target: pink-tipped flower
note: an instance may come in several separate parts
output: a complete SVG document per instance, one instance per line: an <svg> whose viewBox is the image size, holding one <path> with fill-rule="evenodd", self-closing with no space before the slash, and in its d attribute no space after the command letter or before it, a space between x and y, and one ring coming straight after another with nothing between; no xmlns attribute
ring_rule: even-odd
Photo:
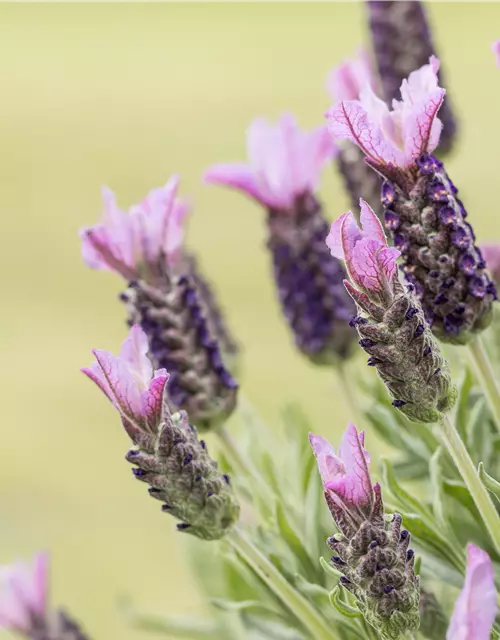
<svg viewBox="0 0 500 640"><path fill-rule="evenodd" d="M494 42L492 46L492 50L495 56L495 59L497 64L500 68L500 39Z"/></svg>
<svg viewBox="0 0 500 640"><path fill-rule="evenodd" d="M336 500L350 509L371 507L373 500L373 490L369 471L370 455L364 448L364 432L359 433L354 425L350 424L344 433L341 445L337 455L333 446L324 438L310 434L309 440L317 460L319 470L325 490Z"/></svg>
<svg viewBox="0 0 500 640"><path fill-rule="evenodd" d="M363 90L367 87L375 88L376 80L368 52L364 49L360 49L357 56L350 59L346 59L340 64L332 69L327 76L326 87L327 91L333 100L358 100Z"/></svg>
<svg viewBox="0 0 500 640"><path fill-rule="evenodd" d="M333 256L345 261L348 274L351 282L364 292L368 292L372 295L383 294L389 290L393 279L397 277L397 266L396 261L400 254L397 249L388 247L386 238L382 225L372 209L362 198L360 204L361 212L360 217L361 229L358 225L351 210L340 216L332 225L326 242Z"/></svg>
<svg viewBox="0 0 500 640"><path fill-rule="evenodd" d="M464 585L460 594L456 601L447 634L447 640L489 640L492 627L498 611L493 565L488 554L473 544L469 544L467 548L467 567Z"/></svg>
<svg viewBox="0 0 500 640"><path fill-rule="evenodd" d="M47 615L48 577L48 556L44 553L38 553L31 563L20 562L0 568L0 628L4 628L27 635L31 632L36 621L44 621Z"/></svg>
<svg viewBox="0 0 500 640"><path fill-rule="evenodd" d="M128 214L122 211L118 206L113 192L103 187L103 197L104 211L102 221L92 227L85 228L81 231L83 259L91 268L113 270L128 280L155 275L162 272L167 264L175 264L179 257L183 238L183 222L188 212L186 203L176 198L178 183L178 177L174 175L164 187L152 190L141 203L131 207Z"/></svg>
<svg viewBox="0 0 500 640"><path fill-rule="evenodd" d="M125 428L133 428L135 434L137 430L155 434L159 424L162 411L164 389L169 377L165 368L154 371L147 354L149 350L147 336L139 325L134 325L122 346L120 355L116 356L106 351L96 349L92 350L96 360L89 368L82 368L82 372L96 383L122 415Z"/></svg>
<svg viewBox="0 0 500 640"><path fill-rule="evenodd" d="M438 86L438 77L439 61L432 55L428 64L413 72L401 83L401 101L394 100L391 111L381 99L376 96L369 85L362 91L360 100L340 100L327 113L329 131L335 139L348 139L357 145L375 166L393 165L404 169L413 165L424 152L432 152L438 145L443 123L436 117L446 91Z"/></svg>
<svg viewBox="0 0 500 640"><path fill-rule="evenodd" d="M350 424L343 436L342 443L337 454L332 446L324 438L309 434L309 439L317 461L324 488L325 499L340 533L329 538L326 542L334 553L331 559L333 566L341 573L340 584L354 595L366 622L378 630L383 638L398 638L419 627L419 584L414 572L414 551L408 548L411 539L407 530L401 530L402 520L400 514L394 514L391 522L385 519L380 484L372 485L369 469L370 457L364 446L364 432L359 433L354 425Z"/></svg>
<svg viewBox="0 0 500 640"><path fill-rule="evenodd" d="M323 166L334 155L335 147L325 127L308 132L300 130L293 116L289 114L283 114L276 125L272 125L266 118L256 118L247 129L247 148L249 164L233 164L215 165L207 170L204 177L206 182L226 185L240 190L267 207L279 210L291 210L296 199L308 193L313 193L317 187Z"/></svg>

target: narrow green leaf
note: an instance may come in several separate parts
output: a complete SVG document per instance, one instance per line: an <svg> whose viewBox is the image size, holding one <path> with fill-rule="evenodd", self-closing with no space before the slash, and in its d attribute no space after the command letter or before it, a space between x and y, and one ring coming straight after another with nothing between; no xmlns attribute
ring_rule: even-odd
<svg viewBox="0 0 500 640"><path fill-rule="evenodd" d="M320 557L319 559L321 567L327 575L329 575L338 580L343 574L332 566L324 557Z"/></svg>
<svg viewBox="0 0 500 640"><path fill-rule="evenodd" d="M381 464L384 481L393 495L400 503L404 508L416 513L432 521L433 517L429 509L418 500L412 496L405 490L401 486L398 482L394 473L391 462L387 459L382 459Z"/></svg>
<svg viewBox="0 0 500 640"><path fill-rule="evenodd" d="M474 461L482 460L488 464L491 458L492 448L490 424L487 415L487 410L486 399L479 396L470 412L467 430L467 444L469 452Z"/></svg>
<svg viewBox="0 0 500 640"><path fill-rule="evenodd" d="M299 562L305 573L308 576L314 577L316 573L315 568L311 559L299 538L290 524L282 504L279 501L276 505L276 518L279 531L283 539Z"/></svg>
<svg viewBox="0 0 500 640"><path fill-rule="evenodd" d="M480 462L478 468L478 472L481 480L485 486L495 497L500 502L500 483L496 479L491 476L485 471L483 462Z"/></svg>
<svg viewBox="0 0 500 640"><path fill-rule="evenodd" d="M252 609L259 609L279 615L280 612L275 609L267 603L260 601L251 600L241 601L235 601L223 598L212 598L210 601L215 607L224 611L230 611L237 612Z"/></svg>
<svg viewBox="0 0 500 640"><path fill-rule="evenodd" d="M470 511L475 518L478 516L478 511L474 501L471 496L469 491L462 481L445 479L443 484L446 494L452 497Z"/></svg>
<svg viewBox="0 0 500 640"><path fill-rule="evenodd" d="M353 618L362 617L361 611L357 608L350 605L343 601L340 597L340 587L337 585L329 594L329 598L332 605L344 616Z"/></svg>
<svg viewBox="0 0 500 640"><path fill-rule="evenodd" d="M459 385L459 393L456 411L456 427L463 441L466 441L469 410L469 397L473 384L473 376L468 365L465 365L465 371L461 382Z"/></svg>

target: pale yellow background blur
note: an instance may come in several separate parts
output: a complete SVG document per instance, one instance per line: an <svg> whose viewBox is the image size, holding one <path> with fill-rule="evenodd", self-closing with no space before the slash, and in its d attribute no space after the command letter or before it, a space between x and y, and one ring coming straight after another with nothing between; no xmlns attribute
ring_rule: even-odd
<svg viewBox="0 0 500 640"><path fill-rule="evenodd" d="M80 259L77 231L82 225L94 223L100 215L100 185L113 187L123 207L139 200L149 188L163 184L174 170L182 175L181 192L196 202L189 235L228 308L231 324L245 347L243 388L269 421L275 421L280 406L290 396L303 402L322 434L339 433L349 417L333 372L313 369L294 352L275 303L268 257L264 250L263 211L238 194L200 184L201 172L212 162L244 159L244 129L255 115L277 116L282 110L293 110L307 127L319 124L328 102L323 90L326 71L354 50L364 37L363 6L357 3L288 4L0 4L0 149L1 275L0 374L2 449L0 468L0 562L7 562L45 547L53 552L53 598L69 607L96 639L137 639L140 634L127 631L115 609L119 594L130 594L142 610L186 613L200 609L200 598L185 569L183 536L174 533L174 524L133 477L123 457L129 445L113 409L78 370L90 361L92 346L116 350L125 335L124 312L116 297L122 283L114 275L88 271ZM489 45L500 35L500 3L444 3L430 6L447 81L463 126L459 150L447 165L454 181L459 185L480 239L500 237L498 218L500 79ZM322 189L331 219L345 209L347 200L331 170L326 170Z"/></svg>

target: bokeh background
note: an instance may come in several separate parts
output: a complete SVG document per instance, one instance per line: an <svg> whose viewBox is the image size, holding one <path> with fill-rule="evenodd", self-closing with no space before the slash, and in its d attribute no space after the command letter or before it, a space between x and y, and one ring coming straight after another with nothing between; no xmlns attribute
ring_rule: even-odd
<svg viewBox="0 0 500 640"><path fill-rule="evenodd" d="M124 311L117 299L121 282L111 274L88 271L81 262L77 232L82 225L94 223L100 215L100 185L110 185L125 208L177 171L182 175L181 193L194 201L188 238L216 285L236 335L245 344L242 387L270 424L276 425L281 405L291 397L301 402L323 435L339 434L350 416L333 371L314 369L295 353L275 302L261 209L238 194L201 184L201 173L209 163L245 159L244 130L253 117L292 110L306 127L319 125L328 102L323 81L329 68L353 52L366 36L362 3L278 3L54 4L0 4L0 158L1 272L0 376L2 447L0 470L0 563L48 548L53 556L53 598L78 615L94 638L133 640L141 634L126 629L115 607L121 594L129 595L141 610L189 614L202 608L201 598L187 570L185 542L170 520L131 477L129 465L122 459L129 445L113 409L78 371L90 361L92 346L116 351L125 335ZM500 3L473 2L430 3L429 9L448 84L462 126L459 147L447 167L459 186L480 240L500 237L498 217L500 71L496 69L489 44L500 35ZM321 190L331 219L346 209L347 199L333 170L326 170Z"/></svg>

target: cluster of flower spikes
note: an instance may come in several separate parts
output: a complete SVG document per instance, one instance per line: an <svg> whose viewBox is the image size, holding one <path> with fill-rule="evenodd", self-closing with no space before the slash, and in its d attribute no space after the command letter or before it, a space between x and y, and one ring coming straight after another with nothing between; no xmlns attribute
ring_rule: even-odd
<svg viewBox="0 0 500 640"><path fill-rule="evenodd" d="M399 640L402 636L419 629L419 608L420 594L419 579L414 572L414 551L409 549L410 533L401 528L402 520L401 515L385 516L380 484L372 485L368 466L370 462L369 454L364 448L364 434L358 432L354 425L350 425L345 433L337 455L331 445L322 437L310 435L310 442L317 459L319 470L323 481L325 498L333 519L340 533L328 538L327 543L334 554L331 559L333 566L343 574L339 582L356 597L357 604L367 623L374 627L384 640Z"/></svg>
<svg viewBox="0 0 500 640"><path fill-rule="evenodd" d="M331 231L326 241L333 255L345 261L350 280L344 284L357 305L359 312L351 321L351 326L356 328L360 338L359 344L369 356L368 365L374 366L393 398L393 405L413 421L426 423L439 421L455 402L457 392L451 381L448 363L441 355L439 346L427 323L421 306L415 295L413 285L404 286L399 282L396 260L399 255L398 249L388 247L382 225L367 203L361 200L361 230L350 211L333 223Z"/></svg>
<svg viewBox="0 0 500 640"><path fill-rule="evenodd" d="M208 541L222 538L239 517L239 506L231 487L229 477L219 472L216 463L209 456L205 442L198 439L196 428L190 424L186 411L173 413L170 407L169 386L169 376L165 368L154 371L148 356L148 339L140 325L132 327L118 357L104 350L94 350L95 362L88 368L81 370L97 384L120 413L123 426L135 446L126 454L126 459L134 465L133 473L136 478L150 486L149 492L151 496L163 502L162 510L182 521L176 528Z"/></svg>
<svg viewBox="0 0 500 640"><path fill-rule="evenodd" d="M182 244L182 223L188 209L182 201L176 200L177 180L174 176L164 188L154 190L127 214L118 209L112 194L105 192L105 213L103 222L82 232L84 258L91 267L111 269L117 272L129 281L128 289L119 296L125 302L129 316L129 325L140 324L148 337L149 354L156 369L166 368L170 373L169 400L175 409L187 411L191 419L201 431L217 429L232 412L236 405L238 385L224 364L219 343L213 332L221 334L225 331L220 311L213 308L216 303L207 283L198 272L195 261L184 250ZM234 343L225 332L225 344L231 346L234 355Z"/></svg>
<svg viewBox="0 0 500 640"><path fill-rule="evenodd" d="M243 191L266 209L269 236L267 245L272 255L276 287L283 314L292 330L297 347L314 363L329 364L348 357L352 340L346 326L355 308L341 285L346 272L325 250L324 239L328 226L315 193L320 173L326 161L333 158L336 150L325 128L310 132L301 131L292 117L286 113L280 119L277 126L272 126L266 119L256 119L247 131L250 165L216 165L208 169L205 175L206 182L226 185Z"/></svg>
<svg viewBox="0 0 500 640"><path fill-rule="evenodd" d="M408 281L414 286L432 330L442 340L464 345L491 322L493 302L496 298L496 288L485 273L485 264L480 252L475 246L472 228L465 219L467 214L457 195L457 190L445 172L442 162L430 155L439 143L442 126L437 114L442 104L445 92L438 84L439 61L432 57L428 64L411 74L401 85L401 101L394 101L392 112L367 87L359 100L342 101L333 106L328 114L330 130L334 137L345 138L358 145L365 155L368 163L385 179L382 189L382 201L386 209L384 214L385 224L392 234L395 245L404 257L402 268Z"/></svg>
<svg viewBox="0 0 500 640"><path fill-rule="evenodd" d="M431 55L436 54L431 35L430 26L423 3L417 0L367 0L367 9L373 49L385 100L390 106L399 96L399 90L402 80L426 63ZM438 151L445 152L450 150L456 138L457 124L447 96L441 110L441 118L444 126ZM344 99L340 95L337 99Z"/></svg>

